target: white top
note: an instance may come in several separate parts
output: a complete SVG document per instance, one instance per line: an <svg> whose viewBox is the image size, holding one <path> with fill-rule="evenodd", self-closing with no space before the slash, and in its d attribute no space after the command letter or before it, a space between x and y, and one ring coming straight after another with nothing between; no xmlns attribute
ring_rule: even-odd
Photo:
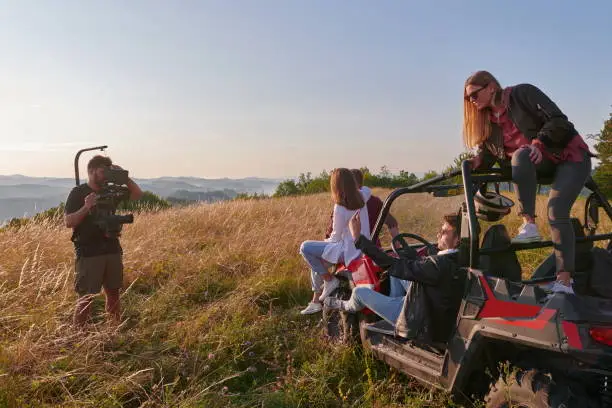
<svg viewBox="0 0 612 408"><path fill-rule="evenodd" d="M331 263L337 263L341 258L346 266L353 260L361 255L361 251L356 248L351 234L349 228L349 221L357 211L360 211L361 230L361 234L370 239L369 217L366 204L359 210L350 210L343 206L335 204L333 215L333 230L329 237L324 241L329 243L323 251L322 258ZM367 187L362 187L360 191L365 203L368 201L372 194L371 190Z"/></svg>

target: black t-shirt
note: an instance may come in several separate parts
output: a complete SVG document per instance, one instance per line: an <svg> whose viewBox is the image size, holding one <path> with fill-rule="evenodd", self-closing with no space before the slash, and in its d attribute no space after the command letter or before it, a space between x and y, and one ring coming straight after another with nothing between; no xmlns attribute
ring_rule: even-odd
<svg viewBox="0 0 612 408"><path fill-rule="evenodd" d="M102 229L95 224L95 206L90 212L73 230L72 240L74 243L77 257L81 256L88 257L121 252L121 247L118 238L111 238L107 237ZM65 213L70 214L75 212L82 208L85 202L85 197L94 191L86 183L73 188L68 196L65 207Z"/></svg>

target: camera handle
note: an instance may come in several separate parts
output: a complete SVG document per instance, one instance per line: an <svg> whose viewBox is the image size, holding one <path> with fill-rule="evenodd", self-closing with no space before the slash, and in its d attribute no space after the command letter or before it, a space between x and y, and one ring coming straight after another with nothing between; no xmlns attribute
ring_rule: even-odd
<svg viewBox="0 0 612 408"><path fill-rule="evenodd" d="M105 145L104 146L100 146L83 149L79 150L76 155L74 160L75 176L76 185L78 186L80 185L79 172L79 168L78 163L80 155L84 152L88 151L97 150L104 151L109 146Z"/></svg>

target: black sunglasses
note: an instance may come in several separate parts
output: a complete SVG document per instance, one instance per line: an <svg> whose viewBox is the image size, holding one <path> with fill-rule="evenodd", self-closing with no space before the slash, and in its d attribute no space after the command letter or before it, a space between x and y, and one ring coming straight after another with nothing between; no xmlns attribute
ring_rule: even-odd
<svg viewBox="0 0 612 408"><path fill-rule="evenodd" d="M473 102L474 101L477 99L479 92L486 88L489 85L487 84L479 88L468 95L466 96L466 100Z"/></svg>

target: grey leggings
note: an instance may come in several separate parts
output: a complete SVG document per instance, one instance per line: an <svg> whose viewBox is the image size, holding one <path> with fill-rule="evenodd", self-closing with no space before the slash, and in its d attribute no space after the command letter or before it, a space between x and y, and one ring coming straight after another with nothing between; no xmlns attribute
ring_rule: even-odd
<svg viewBox="0 0 612 408"><path fill-rule="evenodd" d="M551 231L551 235L554 246L557 273L564 271L573 273L575 269L575 234L570 219L570 211L576 199L580 193L591 170L591 159L586 151L582 162L564 162L556 164L544 158L537 166L529 159L529 149L519 149L514 154L511 161L512 167L512 178L516 187L519 204L519 211L521 215L527 215L535 217L535 207L537 183L536 175L547 177L554 177L549 196L547 213Z"/></svg>

